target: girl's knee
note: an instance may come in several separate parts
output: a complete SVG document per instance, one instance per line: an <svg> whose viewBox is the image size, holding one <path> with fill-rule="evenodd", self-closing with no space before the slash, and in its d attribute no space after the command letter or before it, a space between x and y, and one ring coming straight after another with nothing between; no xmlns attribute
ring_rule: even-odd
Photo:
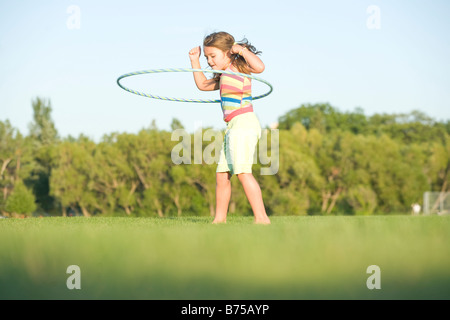
<svg viewBox="0 0 450 320"><path fill-rule="evenodd" d="M217 173L216 174L216 185L219 186L226 186L230 184L230 182L231 176L229 172L219 172Z"/></svg>
<svg viewBox="0 0 450 320"><path fill-rule="evenodd" d="M252 173L238 173L240 174L236 174L236 175L241 182L251 177L252 177Z"/></svg>

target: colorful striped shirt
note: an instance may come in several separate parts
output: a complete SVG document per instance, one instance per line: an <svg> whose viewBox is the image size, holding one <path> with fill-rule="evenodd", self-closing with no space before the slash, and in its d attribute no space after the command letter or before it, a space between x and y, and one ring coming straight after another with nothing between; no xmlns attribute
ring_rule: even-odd
<svg viewBox="0 0 450 320"><path fill-rule="evenodd" d="M235 116L248 112L253 112L251 88L251 79L241 76L236 75L222 74L220 78L220 87L221 105L225 122L229 122ZM236 70L232 69L231 65L225 71L239 72Z"/></svg>

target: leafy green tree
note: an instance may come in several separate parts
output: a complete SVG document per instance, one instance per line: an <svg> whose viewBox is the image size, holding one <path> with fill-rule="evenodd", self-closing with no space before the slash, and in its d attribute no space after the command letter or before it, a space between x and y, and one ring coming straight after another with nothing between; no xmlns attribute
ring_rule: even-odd
<svg viewBox="0 0 450 320"><path fill-rule="evenodd" d="M162 218L167 215L172 208L172 204L170 204L170 199L168 199L167 194L160 188L155 187L151 187L143 190L142 195L142 200L140 201L142 205L142 209L139 210L139 215L144 216L157 216Z"/></svg>
<svg viewBox="0 0 450 320"><path fill-rule="evenodd" d="M14 185L16 175L16 171L17 165L13 165L17 160L15 152L18 142L17 140L21 140L21 135L12 127L8 120L4 122L0 121L0 159L1 163L0 170L0 185L2 193L0 199L0 208L3 212L5 210L5 206L6 200L8 196L11 192Z"/></svg>
<svg viewBox="0 0 450 320"><path fill-rule="evenodd" d="M51 110L52 112L51 102L40 98L36 98L32 103L33 113L33 122L29 126L30 132L30 136L35 139L35 142L40 145L51 145L55 143L58 139L58 134L54 123L51 117Z"/></svg>
<svg viewBox="0 0 450 320"><path fill-rule="evenodd" d="M22 180L24 181L28 179L36 164L30 142L29 137L23 137L21 133L16 129L12 127L9 121L1 122L0 120L0 187L1 191L0 198L0 211L4 211L7 198L11 193L15 185L16 181Z"/></svg>
<svg viewBox="0 0 450 320"><path fill-rule="evenodd" d="M15 185L13 190L11 194L8 198L6 202L6 208L5 206L6 211L12 214L13 216L20 215L30 216L36 209L35 198L32 192L26 187L22 181L18 181Z"/></svg>
<svg viewBox="0 0 450 320"><path fill-rule="evenodd" d="M425 191L446 192L450 191L450 136L446 135L443 145L437 141L431 141L423 146L425 156L424 167L424 173L426 176L428 189ZM438 200L431 207L435 208L439 205Z"/></svg>
<svg viewBox="0 0 450 320"><path fill-rule="evenodd" d="M358 215L368 215L373 214L378 205L377 200L377 195L373 190L370 185L359 184L350 187L346 190L345 195L345 201L348 203L352 210L352 212Z"/></svg>
<svg viewBox="0 0 450 320"><path fill-rule="evenodd" d="M172 200L174 204L177 209L177 216L181 216L183 209L189 207L190 199L187 197L186 192L189 187L187 183L185 167L179 165L177 166L170 166L168 173L168 182L164 185L164 189L167 194Z"/></svg>
<svg viewBox="0 0 450 320"><path fill-rule="evenodd" d="M350 112L342 112L327 103L300 106L279 118L279 156L276 175L265 175L261 170L268 165L260 161L253 166L254 174L261 187L267 212L272 215L337 214L367 214L395 212L409 212L412 202L420 202L424 191L448 191L450 182L450 149L449 122L438 122L418 111L402 114L377 114L366 117L359 107ZM76 138L70 137L60 140L51 117L51 103L38 98L33 103L34 114L29 135L24 137L8 121L0 122L0 209L3 213L21 197L31 192L23 190L22 185L31 187L37 210L58 211L65 215L68 210L80 210L86 217L95 214L109 215L113 214L145 216L215 215L215 164L204 158L212 155L211 141L204 135L199 149L197 132L190 136L191 155L195 160L202 155L200 164L173 164L170 152L180 141L171 141L171 133L158 129L154 120L150 127L135 134L115 133L105 135L100 143L96 143L83 136ZM232 193L229 210L231 214L252 215L251 208L241 186L234 177L232 181ZM262 139L257 151L266 150L268 155L274 155L276 151L269 144L272 133L268 132L267 140ZM171 130L184 128L178 119L172 119Z"/></svg>
<svg viewBox="0 0 450 320"><path fill-rule="evenodd" d="M176 118L173 118L172 122L171 123L171 130L184 129L184 127L181 122L181 121Z"/></svg>
<svg viewBox="0 0 450 320"><path fill-rule="evenodd" d="M322 213L330 214L344 194L351 186L356 184L358 177L355 173L355 164L353 160L353 156L354 150L353 145L354 135L349 132L335 131L333 135L326 135L322 141L322 145L316 151L315 157L322 176L325 182L322 186L321 191L321 197L322 201L321 208Z"/></svg>
<svg viewBox="0 0 450 320"><path fill-rule="evenodd" d="M86 138L81 136L76 143L70 142L62 142L56 148L54 156L52 160L52 173L50 181L50 189L51 195L55 196L61 202L63 215L65 215L67 207L79 208L84 216L89 217L97 209L99 209L98 201L94 190L92 177L95 164L93 157L94 150L96 146L95 143Z"/></svg>
<svg viewBox="0 0 450 320"><path fill-rule="evenodd" d="M299 122L308 130L315 128L322 133L330 132L338 129L344 131L349 131L356 134L367 132L367 127L368 121L361 108L356 108L354 112L349 112L345 113L341 112L327 103L323 104L310 104L302 105L295 109L289 111L284 115L279 118L279 129L290 129L295 123Z"/></svg>
<svg viewBox="0 0 450 320"><path fill-rule="evenodd" d="M54 199L50 194L50 186L49 184L51 172L51 166L52 150L60 140L53 120L51 116L52 109L50 100L46 100L38 97L32 101L33 115L33 121L29 124L31 148L34 155L35 165L28 179L29 183L33 185L33 190L37 199L37 203L41 210L50 211L55 207Z"/></svg>
<svg viewBox="0 0 450 320"><path fill-rule="evenodd" d="M117 146L114 141L115 137L104 137L103 141L96 146L93 155L93 160L94 166L89 177L92 189L97 200L97 209L106 214L114 212L118 209L123 209L127 215L131 215L136 207L137 203L136 193L139 183L137 176L134 170L127 161L127 157Z"/></svg>
<svg viewBox="0 0 450 320"><path fill-rule="evenodd" d="M130 134L122 134L117 136L116 146L120 151L126 157L126 161L134 173L138 184L137 188L140 192L140 196L136 198L136 202L149 206L157 212L158 216L162 217L168 211L171 206L170 201L167 196L162 196L162 187L168 180L167 169L171 162L170 155L170 149L164 148L165 140L170 140L170 134L154 129L142 130L136 135Z"/></svg>
<svg viewBox="0 0 450 320"><path fill-rule="evenodd" d="M197 164L189 165L189 174L187 179L190 186L198 191L204 197L205 203L207 207L206 212L211 216L215 216L215 200L216 182L215 184L216 176L216 169L215 165ZM232 186L233 189L233 183Z"/></svg>
<svg viewBox="0 0 450 320"><path fill-rule="evenodd" d="M299 123L295 123L288 131L281 131L279 138L280 142L279 169L276 175L277 183L271 185L274 189L271 190L272 195L266 199L268 210L271 214L292 215L304 215L314 209L311 200L312 193L311 190L320 188L323 183L319 168L316 163L308 146L308 132L304 126Z"/></svg>

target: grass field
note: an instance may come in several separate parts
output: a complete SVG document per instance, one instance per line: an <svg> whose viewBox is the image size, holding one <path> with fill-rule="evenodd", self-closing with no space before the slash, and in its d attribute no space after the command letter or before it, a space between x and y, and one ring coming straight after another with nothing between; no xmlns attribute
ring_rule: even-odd
<svg viewBox="0 0 450 320"><path fill-rule="evenodd" d="M341 216L271 217L272 224L268 226L252 224L252 217L230 217L226 225L210 225L211 218L189 217L168 219L148 218L52 218L0 219L0 299L270 299L450 299L450 216ZM68 265L79 265L81 272L81 289L69 290L65 283L69 276L66 272ZM381 272L381 289L368 290L366 268L371 265L379 265Z"/></svg>

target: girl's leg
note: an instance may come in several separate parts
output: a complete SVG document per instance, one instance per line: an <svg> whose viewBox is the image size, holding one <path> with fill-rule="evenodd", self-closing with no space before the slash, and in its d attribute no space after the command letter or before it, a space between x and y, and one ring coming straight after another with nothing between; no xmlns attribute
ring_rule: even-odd
<svg viewBox="0 0 450 320"><path fill-rule="evenodd" d="M263 201L262 196L261 190L258 183L252 174L253 173L242 173L237 175L239 180L243 187L248 200L252 208L254 215L255 219L255 223L262 224L270 224L270 220L267 215L265 209Z"/></svg>
<svg viewBox="0 0 450 320"><path fill-rule="evenodd" d="M216 208L215 217L213 223L221 223L226 222L226 220L231 193L231 174L228 172L216 172Z"/></svg>

